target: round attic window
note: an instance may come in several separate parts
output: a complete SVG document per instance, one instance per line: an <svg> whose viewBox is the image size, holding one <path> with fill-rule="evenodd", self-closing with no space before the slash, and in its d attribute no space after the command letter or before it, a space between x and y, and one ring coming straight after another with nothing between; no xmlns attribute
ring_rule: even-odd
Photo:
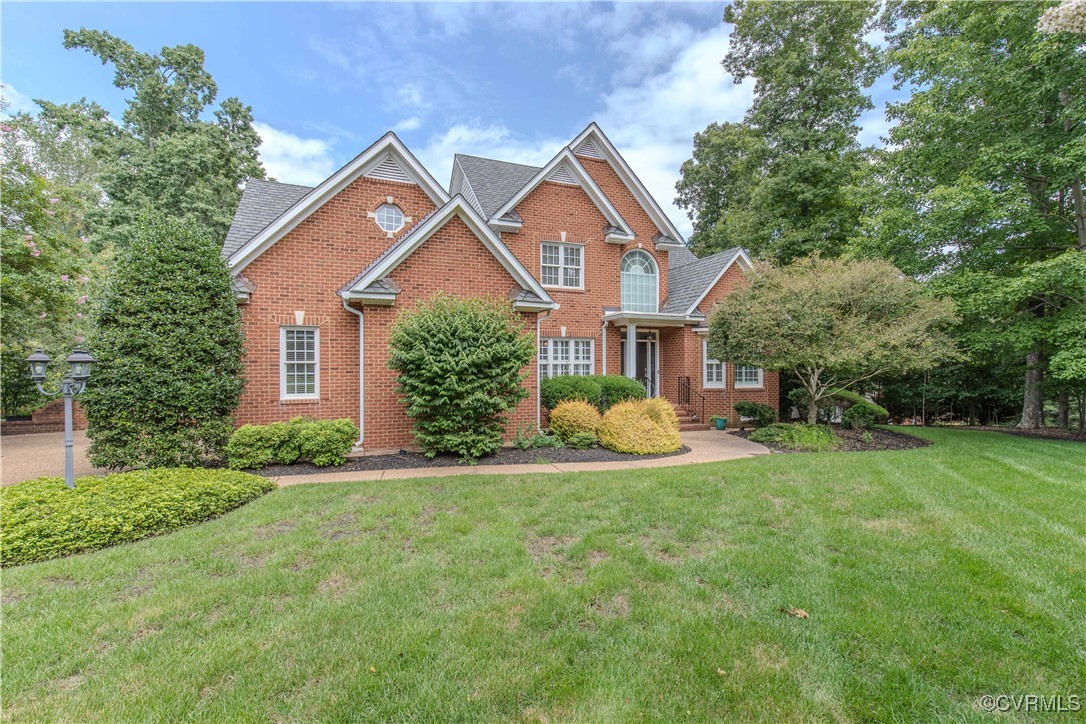
<svg viewBox="0 0 1086 724"><path fill-rule="evenodd" d="M386 232L390 233L394 233L400 230L404 225L404 215L401 209L394 204L384 204L378 208L375 214L376 223Z"/></svg>

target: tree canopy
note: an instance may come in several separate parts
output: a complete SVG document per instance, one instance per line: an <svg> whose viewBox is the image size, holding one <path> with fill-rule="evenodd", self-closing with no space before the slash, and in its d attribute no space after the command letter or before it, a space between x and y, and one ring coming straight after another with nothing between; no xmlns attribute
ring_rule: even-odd
<svg viewBox="0 0 1086 724"><path fill-rule="evenodd" d="M715 309L709 319L708 348L712 358L780 370L795 377L807 393L809 423L817 422L817 403L834 392L881 375L928 369L955 356L954 343L946 330L955 320L952 303L931 296L921 284L908 278L889 263L881 260L849 261L810 257L786 266L762 264L750 275L750 285L732 292Z"/></svg>

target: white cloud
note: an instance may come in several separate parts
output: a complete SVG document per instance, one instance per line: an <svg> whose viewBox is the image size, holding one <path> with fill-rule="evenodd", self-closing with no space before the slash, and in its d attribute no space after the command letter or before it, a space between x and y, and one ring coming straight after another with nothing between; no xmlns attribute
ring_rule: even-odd
<svg viewBox="0 0 1086 724"><path fill-rule="evenodd" d="M37 111L37 106L32 99L19 91L9 84L3 84L0 88L0 95L2 95L5 106L4 113L7 115L13 115L20 112L33 113Z"/></svg>
<svg viewBox="0 0 1086 724"><path fill-rule="evenodd" d="M282 182L306 185L316 185L328 177L336 168L331 151L331 145L328 141L312 138L302 138L291 133L276 129L266 124L255 122L254 126L262 141L259 150L260 159L269 175Z"/></svg>
<svg viewBox="0 0 1086 724"><path fill-rule="evenodd" d="M702 130L711 122L740 121L752 102L752 84L736 85L719 64L727 50L727 29L720 27L693 36L667 67L636 82L619 87L604 97L602 107L595 116L601 127L627 160L651 193L684 235L690 234L691 225L685 213L673 204L680 165L691 156L693 134ZM670 45L665 38L661 46Z"/></svg>
<svg viewBox="0 0 1086 724"><path fill-rule="evenodd" d="M394 125L392 130L396 132L404 132L418 129L421 125L420 117L414 116L407 118L401 120Z"/></svg>

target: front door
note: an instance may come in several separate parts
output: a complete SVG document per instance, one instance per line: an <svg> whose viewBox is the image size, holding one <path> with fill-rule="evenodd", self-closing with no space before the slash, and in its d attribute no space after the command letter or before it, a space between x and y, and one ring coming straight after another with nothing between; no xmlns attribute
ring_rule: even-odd
<svg viewBox="0 0 1086 724"><path fill-rule="evenodd" d="M658 346L658 333L654 331L638 331L637 336L636 363L636 373L635 377L645 385L649 397L657 397L659 393ZM625 332L622 332L621 351L621 374L626 375L626 356L625 352L626 338Z"/></svg>

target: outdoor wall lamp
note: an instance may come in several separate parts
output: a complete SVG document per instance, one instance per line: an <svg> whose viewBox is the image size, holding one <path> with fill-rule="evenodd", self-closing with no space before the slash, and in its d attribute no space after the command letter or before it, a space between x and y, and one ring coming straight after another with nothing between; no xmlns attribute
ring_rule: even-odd
<svg viewBox="0 0 1086 724"><path fill-rule="evenodd" d="M74 488L73 421L73 397L83 392L90 377L92 367L95 362L94 358L81 348L77 347L67 359L68 371L57 390L49 393L43 386L51 359L40 349L35 350L26 360L29 367L31 378L41 394L49 396L64 395L65 454L65 483L68 488Z"/></svg>

